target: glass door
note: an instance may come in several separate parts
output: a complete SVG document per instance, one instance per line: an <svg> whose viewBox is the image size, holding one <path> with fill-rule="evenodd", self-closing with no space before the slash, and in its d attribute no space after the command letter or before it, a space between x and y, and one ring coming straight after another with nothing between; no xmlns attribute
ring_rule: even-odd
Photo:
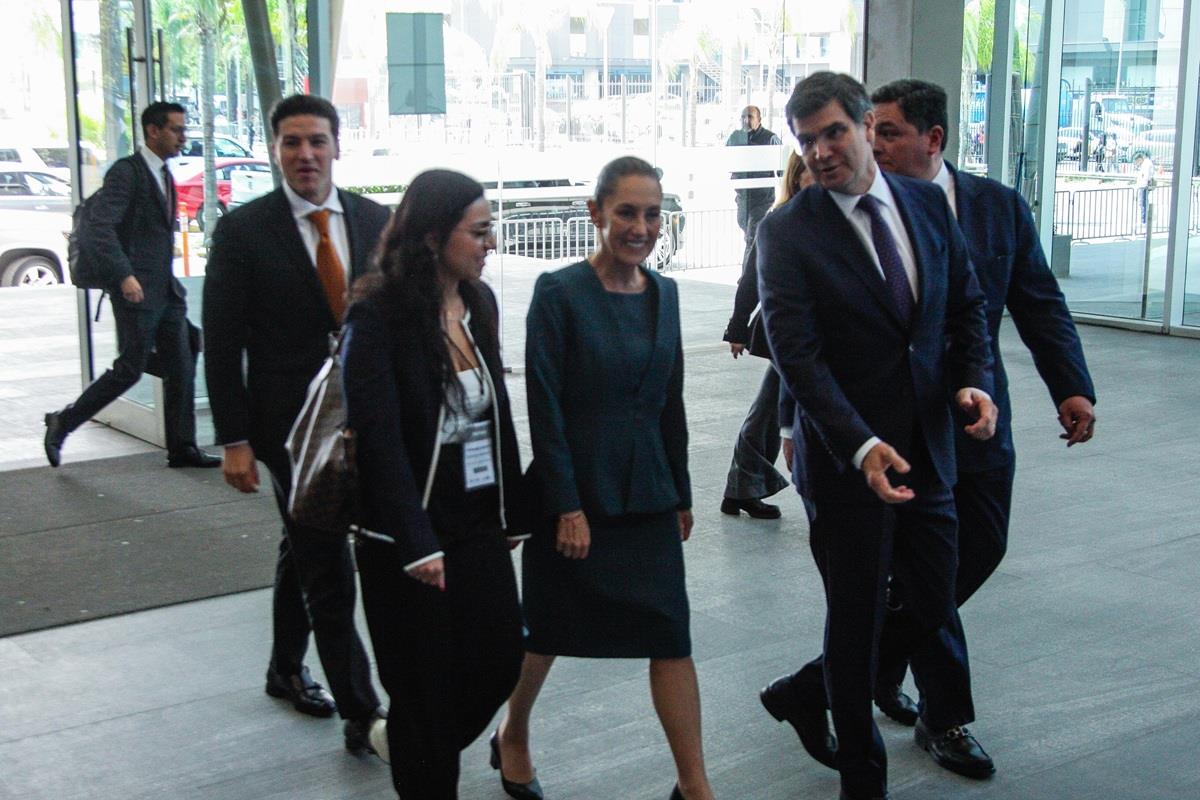
<svg viewBox="0 0 1200 800"><path fill-rule="evenodd" d="M147 101L150 82L144 54L149 49L139 21L145 19L145 0L62 0L69 33L64 43L68 89L68 126L76 148L71 157L73 192L77 203L101 187L105 173L117 160L136 151L142 140L138 118ZM84 385L108 369L119 351L110 305L98 290L79 292L81 374ZM96 420L160 446L165 443L159 412L159 380L146 376L123 396L96 415Z"/></svg>

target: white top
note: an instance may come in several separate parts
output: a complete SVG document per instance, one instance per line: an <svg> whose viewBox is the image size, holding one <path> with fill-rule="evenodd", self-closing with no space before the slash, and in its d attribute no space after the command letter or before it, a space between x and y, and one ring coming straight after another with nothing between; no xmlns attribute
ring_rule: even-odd
<svg viewBox="0 0 1200 800"><path fill-rule="evenodd" d="M308 218L309 213L326 208L331 212L328 223L330 238L349 280L350 258L348 236L345 215L336 187L332 187L328 196L322 204L316 205L301 197L284 180L282 187L291 209L301 237L315 269L316 263L316 253L320 235L315 223Z"/></svg>
<svg viewBox="0 0 1200 800"><path fill-rule="evenodd" d="M478 368L469 368L456 373L462 390L462 398L453 393L448 398L446 414L441 431L441 440L443 444L461 443L467 440L471 423L484 419L491 408L492 400L489 383L482 378L482 365Z"/></svg>

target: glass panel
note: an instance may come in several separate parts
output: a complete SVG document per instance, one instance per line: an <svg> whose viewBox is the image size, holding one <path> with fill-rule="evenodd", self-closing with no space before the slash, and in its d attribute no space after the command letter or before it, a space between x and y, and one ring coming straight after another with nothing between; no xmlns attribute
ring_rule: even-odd
<svg viewBox="0 0 1200 800"><path fill-rule="evenodd" d="M1188 172L1191 196L1191 211L1188 230L1189 234L1186 258L1186 270L1184 276L1183 324L1189 326L1200 326L1200 148L1196 148L1194 162ZM1200 141L1200 131L1197 131L1197 140Z"/></svg>
<svg viewBox="0 0 1200 800"><path fill-rule="evenodd" d="M503 304L505 358L511 365L523 361L524 317L534 280L540 272L586 257L595 243L585 203L600 167L615 156L634 153L662 168L668 219L653 261L658 268L696 277L697 299L685 312L685 343L711 342L725 324L744 250L744 233L738 228L732 172L762 175L739 180L770 195L787 151L783 109L794 81L815 70L834 69L862 75L863 1L834 0L817 7L778 0L747 8L710 1L575 3L558 0L498 0L452 3L442 27L445 62L445 114L389 115L387 69L385 3L346 3L341 23L333 98L342 116L342 158L336 163L336 182L395 205L402 187L421 169L450 165L483 181L498 216L499 244L486 272ZM762 125L785 138L785 147L724 148L748 103L762 107Z"/></svg>
<svg viewBox="0 0 1200 800"><path fill-rule="evenodd" d="M964 30L963 75L961 92L966 112L960 115L959 152L955 162L964 170L976 174L987 175L985 139L988 117L989 84L993 50L995 5L994 1L964 0Z"/></svg>
<svg viewBox="0 0 1200 800"><path fill-rule="evenodd" d="M134 24L132 4L105 0L71 0L76 55L75 74L77 95L76 99L81 165L81 196L87 198L101 187L104 174L117 160L132 153L135 147L134 118L137 112L133 105L128 43ZM110 366L118 352L113 314L104 309L99 320L90 320L92 345L92 374L99 375ZM153 397L152 383L144 379L125 396L136 403L151 404ZM101 301L101 293L92 289L90 307L95 308Z"/></svg>
<svg viewBox="0 0 1200 800"><path fill-rule="evenodd" d="M1162 319L1171 186L1176 174L1173 163L1176 105L1183 3L1127 2L1120 0L1069 0L1065 10L1062 79L1059 91L1054 267L1072 311L1119 317L1156 320Z"/></svg>

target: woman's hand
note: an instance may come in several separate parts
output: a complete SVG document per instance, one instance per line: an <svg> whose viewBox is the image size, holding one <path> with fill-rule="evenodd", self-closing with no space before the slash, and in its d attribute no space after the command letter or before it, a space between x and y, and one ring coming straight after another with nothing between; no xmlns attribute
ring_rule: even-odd
<svg viewBox="0 0 1200 800"><path fill-rule="evenodd" d="M441 556L432 560L406 570L411 577L425 584L443 591L445 590L444 560Z"/></svg>
<svg viewBox="0 0 1200 800"><path fill-rule="evenodd" d="M694 523L694 518L691 510L681 510L677 512L680 532L681 541L687 541L690 537Z"/></svg>
<svg viewBox="0 0 1200 800"><path fill-rule="evenodd" d="M558 516L556 550L568 559L582 559L587 557L590 546L590 528L582 510L578 510Z"/></svg>

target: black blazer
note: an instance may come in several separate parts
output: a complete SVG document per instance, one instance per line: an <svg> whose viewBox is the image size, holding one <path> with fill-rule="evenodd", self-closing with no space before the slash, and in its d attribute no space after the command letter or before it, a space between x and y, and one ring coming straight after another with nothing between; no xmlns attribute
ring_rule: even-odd
<svg viewBox="0 0 1200 800"><path fill-rule="evenodd" d="M674 281L653 272L646 272L656 304L656 328L650 365L643 375L632 377L615 314L611 313L604 286L586 260L538 277L527 318L526 359L527 399L534 455L530 486L540 486L543 514L554 515L581 509L589 516L612 516L690 508L692 499L687 464L687 432L683 396L683 364L677 291Z"/></svg>
<svg viewBox="0 0 1200 800"><path fill-rule="evenodd" d="M954 181L958 223L966 239L978 280L986 297L988 329L991 336L995 378L994 398L1000 411L996 434L990 441L973 440L960 430L969 420L955 407L959 470L974 472L997 468L1012 463L1015 457L1011 427L1012 411L998 337L1003 311L1007 306L1020 337L1033 354L1035 365L1050 393L1056 409L1068 396L1085 396L1095 403L1095 392L1080 341L1065 300L1047 262L1029 208L1019 193L997 181L950 169Z"/></svg>
<svg viewBox="0 0 1200 800"><path fill-rule="evenodd" d="M422 496L432 460L442 399L441 387L433 380L426 351L411 344L420 333L410 317L391 303L379 292L353 305L348 313L343 348L343 372L348 426L355 431L363 508L361 526L393 537L399 567L439 551L441 545L422 506ZM524 501L518 448L505 383L497 332L498 308L492 291L480 281L462 285L461 293L470 313L469 328L491 375L499 419L498 436L505 516L510 536L528 531L527 505Z"/></svg>
<svg viewBox="0 0 1200 800"><path fill-rule="evenodd" d="M912 442L923 441L939 482L951 487L956 481L954 435L945 386L973 387L992 392L991 353L984 312L985 300L969 261L966 244L940 189L931 183L886 175L911 241L918 270L919 298L910 330L901 324L874 261L826 189L811 186L765 218L757 235L759 290L769 345L784 384L801 411L781 417L783 424L792 423L803 462L795 477L798 490L827 501L859 502L876 500L851 462L853 454L874 435L906 454Z"/></svg>
<svg viewBox="0 0 1200 800"><path fill-rule="evenodd" d="M329 354L330 335L338 326L300 234L284 191L280 188L223 216L215 230L206 270L203 310L207 386L218 444L249 440L260 458L282 457L282 446L302 404L308 384ZM371 254L390 215L387 209L368 199L338 189L346 220L351 261L349 283L369 270Z"/></svg>
<svg viewBox="0 0 1200 800"><path fill-rule="evenodd" d="M143 289L145 308L163 308L169 296L186 297L186 291L173 273L174 244L176 221L163 192L159 190L156 178L139 152L116 161L105 175L103 185L89 201L86 222L79 231L79 247L95 260L98 272L106 277L110 294L120 295L120 283L130 275L135 276Z"/></svg>

